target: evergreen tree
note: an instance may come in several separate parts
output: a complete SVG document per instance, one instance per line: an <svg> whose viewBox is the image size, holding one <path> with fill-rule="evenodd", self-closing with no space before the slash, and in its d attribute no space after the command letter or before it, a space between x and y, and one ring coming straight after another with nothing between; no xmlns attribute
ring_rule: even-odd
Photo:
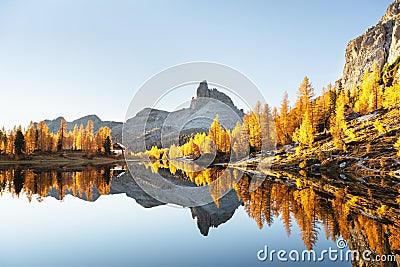
<svg viewBox="0 0 400 267"><path fill-rule="evenodd" d="M111 145L112 145L110 136L107 136L104 141L103 144L104 151L106 155L110 155L111 153Z"/></svg>
<svg viewBox="0 0 400 267"><path fill-rule="evenodd" d="M25 149L25 139L23 134L21 130L17 130L16 135L14 142L15 152L17 155L20 155L24 153Z"/></svg>

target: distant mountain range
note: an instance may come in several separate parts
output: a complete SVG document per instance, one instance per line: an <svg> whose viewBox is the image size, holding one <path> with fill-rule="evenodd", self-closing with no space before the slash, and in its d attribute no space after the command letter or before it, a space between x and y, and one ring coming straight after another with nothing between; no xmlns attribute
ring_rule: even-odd
<svg viewBox="0 0 400 267"><path fill-rule="evenodd" d="M146 108L140 111L133 117L127 120L124 131L126 137L124 141L128 143L130 149L137 152L150 148L154 145L161 146L161 134L163 138L167 145L178 144L186 137L196 133L207 132L214 118L218 114L220 123L226 128L233 129L237 122L243 118L244 112L236 107L230 97L216 89L209 89L206 81L202 81L199 85L189 107L171 112L156 109ZM122 142L123 123L114 121L102 121L97 115L88 115L67 123L67 130L72 131L75 125L86 127L89 120L92 120L95 134L101 127L106 126L110 128L113 142ZM61 120L65 120L62 116L52 120L44 120L52 133L57 133L60 127ZM179 139L172 134L179 131ZM146 148L142 147L146 141ZM146 129L143 133L144 125Z"/></svg>
<svg viewBox="0 0 400 267"><path fill-rule="evenodd" d="M82 124L85 128L89 120L92 120L94 128L95 133L102 127L106 126L110 128L113 142L122 142L122 128L123 122L107 121L102 121L98 116L94 115L88 115L81 118L75 120L71 122L67 122L67 130L71 132L76 124L78 127ZM47 119L43 121L45 122L49 128L50 132L55 133L59 130L61 121L66 119L62 117L59 117L51 121Z"/></svg>

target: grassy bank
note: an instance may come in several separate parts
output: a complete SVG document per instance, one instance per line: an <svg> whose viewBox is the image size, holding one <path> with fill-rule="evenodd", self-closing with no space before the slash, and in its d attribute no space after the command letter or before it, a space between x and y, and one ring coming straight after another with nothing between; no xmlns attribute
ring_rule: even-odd
<svg viewBox="0 0 400 267"><path fill-rule="evenodd" d="M89 165L87 164L96 165L106 164L121 163L126 162L122 156L113 156L99 155L87 156L86 153L79 151L64 151L56 153L40 152L35 152L34 154L25 156L26 155L10 157L4 155L0 156L0 166L5 165L33 165L37 166L41 165L46 166L74 165Z"/></svg>

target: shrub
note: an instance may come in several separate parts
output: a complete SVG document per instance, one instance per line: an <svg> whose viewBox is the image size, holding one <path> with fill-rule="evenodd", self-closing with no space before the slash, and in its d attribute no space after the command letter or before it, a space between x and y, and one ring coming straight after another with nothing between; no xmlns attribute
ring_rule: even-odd
<svg viewBox="0 0 400 267"><path fill-rule="evenodd" d="M387 130L385 126L378 120L375 120L374 125L375 129L380 133L378 134L383 134L387 132Z"/></svg>
<svg viewBox="0 0 400 267"><path fill-rule="evenodd" d="M304 169L306 166L307 168L307 162L306 161L302 161L299 165L299 168Z"/></svg>

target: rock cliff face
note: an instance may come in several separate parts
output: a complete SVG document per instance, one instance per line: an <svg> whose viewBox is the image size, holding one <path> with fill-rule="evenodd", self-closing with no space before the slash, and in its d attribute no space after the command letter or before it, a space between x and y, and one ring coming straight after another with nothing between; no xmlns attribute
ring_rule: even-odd
<svg viewBox="0 0 400 267"><path fill-rule="evenodd" d="M207 103L208 98L209 99L214 99L218 101L223 103L233 110L240 116L242 117L244 114L242 110L238 110L238 109L234 104L230 97L214 88L210 90L206 81L202 81L196 91L196 97L192 99L190 107L192 109L197 109L201 107L201 105Z"/></svg>
<svg viewBox="0 0 400 267"><path fill-rule="evenodd" d="M124 126L123 132L124 138L123 142L130 150L138 152L146 149L150 149L153 145L160 146L168 146L172 144L178 144L183 140L182 137L189 136L194 133L207 132L214 118L218 114L220 123L226 128L233 129L237 122L243 118L244 113L236 107L230 97L216 89L209 89L206 81L202 81L198 87L196 92L196 96L192 98L190 107L171 112L148 108L144 109L128 120Z"/></svg>
<svg viewBox="0 0 400 267"><path fill-rule="evenodd" d="M370 28L362 35L350 41L346 48L345 59L345 64L341 80L343 88L351 88L355 85L359 84L365 71L371 70L375 60L379 69L382 69L385 64L392 64L400 55L400 0L396 0L391 4L389 6L386 12L376 25Z"/></svg>

